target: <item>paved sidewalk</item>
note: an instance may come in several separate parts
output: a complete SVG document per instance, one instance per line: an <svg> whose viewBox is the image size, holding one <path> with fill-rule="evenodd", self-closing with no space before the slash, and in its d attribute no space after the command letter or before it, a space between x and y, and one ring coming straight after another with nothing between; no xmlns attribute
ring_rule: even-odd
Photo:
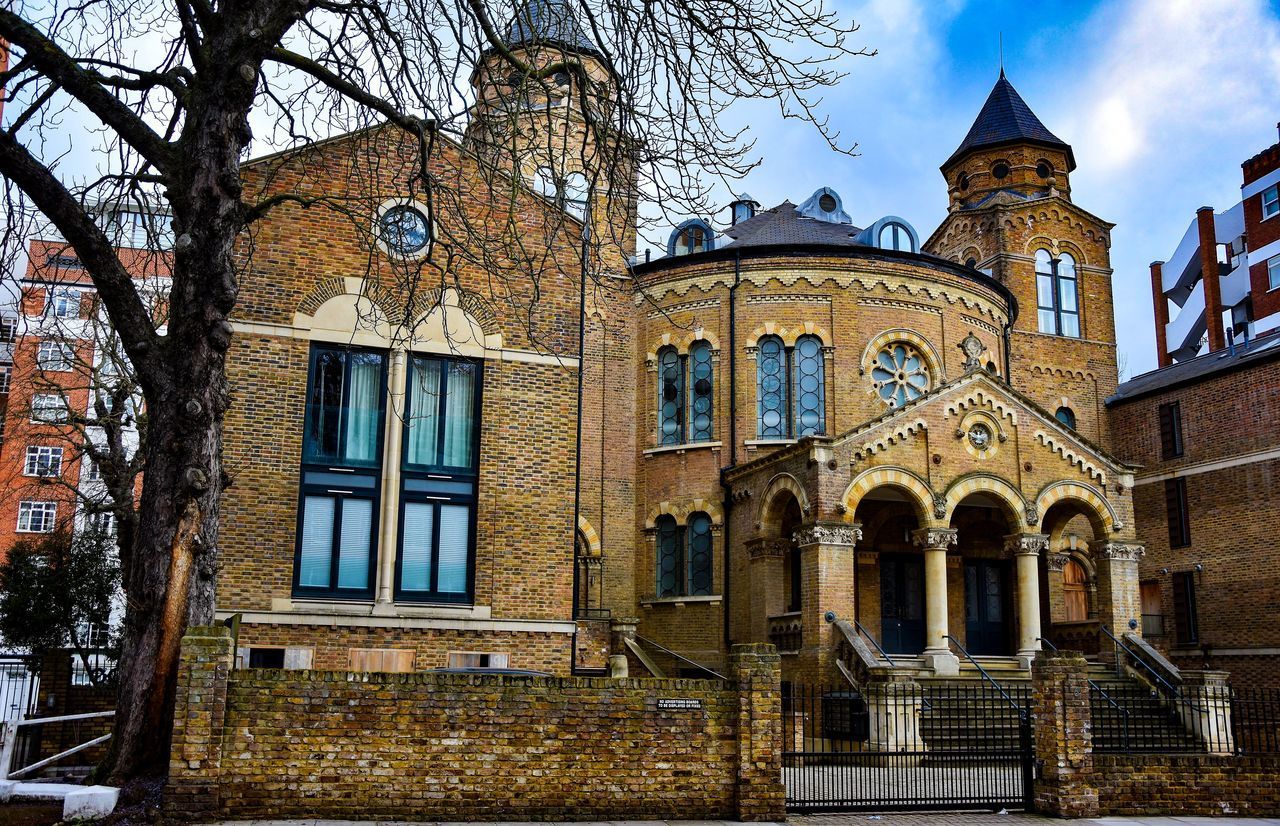
<svg viewBox="0 0 1280 826"><path fill-rule="evenodd" d="M787 822L796 826L1047 826L1051 824L1062 826L1069 822L1034 814L1014 813L1004 815L988 812L934 812L936 813L882 814L840 813L791 816ZM478 824L442 822L424 822L409 824L398 821L346 821L315 819L227 821L206 826L504 826L743 826L733 821L616 821L559 823L555 822L523 823L519 822ZM1182 817L1110 817L1069 821L1072 826L1280 826L1280 818ZM778 826L778 824L751 824L748 826Z"/></svg>

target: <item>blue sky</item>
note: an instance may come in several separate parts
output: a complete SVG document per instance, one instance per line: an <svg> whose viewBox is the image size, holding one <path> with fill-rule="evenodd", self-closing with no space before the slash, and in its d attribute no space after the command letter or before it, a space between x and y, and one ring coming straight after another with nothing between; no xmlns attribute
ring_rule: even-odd
<svg viewBox="0 0 1280 826"><path fill-rule="evenodd" d="M828 94L823 108L845 139L858 141L858 158L832 153L810 127L770 115L760 103L741 108L739 115L752 123L763 163L740 185L767 207L789 198L797 203L824 184L839 192L855 223L863 226L886 214L902 215L926 237L945 216L946 190L937 167L959 144L997 77L999 34L1003 33L1006 74L1050 130L1073 146L1079 167L1071 178L1074 202L1115 225L1111 249L1121 364L1128 377L1156 367L1148 262L1169 257L1199 205L1228 208L1239 199L1241 162L1277 141L1280 101L1280 0L1102 0L1098 2L918 0L840 1L835 6L862 26L855 37L880 54L849 61L847 78Z"/></svg>

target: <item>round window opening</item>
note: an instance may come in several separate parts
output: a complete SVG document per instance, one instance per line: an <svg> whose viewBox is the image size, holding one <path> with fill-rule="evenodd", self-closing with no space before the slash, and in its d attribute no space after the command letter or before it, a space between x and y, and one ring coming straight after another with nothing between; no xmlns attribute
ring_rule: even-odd
<svg viewBox="0 0 1280 826"><path fill-rule="evenodd" d="M923 356L909 344L898 342L886 346L877 353L871 372L874 387L879 397L892 408L900 408L909 402L919 398L929 389L930 377Z"/></svg>
<svg viewBox="0 0 1280 826"><path fill-rule="evenodd" d="M830 193L824 193L819 199L818 204L823 211L830 213L835 211L837 207L836 199Z"/></svg>
<svg viewBox="0 0 1280 826"><path fill-rule="evenodd" d="M999 180L1002 180L1008 176L1010 172L1010 168L1008 164L1004 162L997 162L994 166L992 170L994 177Z"/></svg>
<svg viewBox="0 0 1280 826"><path fill-rule="evenodd" d="M426 216L419 210L411 206L395 206L386 210L379 219L380 234L383 241L392 253L402 256L412 255L420 252L427 247L430 233Z"/></svg>
<svg viewBox="0 0 1280 826"><path fill-rule="evenodd" d="M961 191L967 190L969 186L969 178L967 174L962 173L959 178L957 183L958 187Z"/></svg>
<svg viewBox="0 0 1280 826"><path fill-rule="evenodd" d="M1042 179L1047 179L1051 176L1053 171L1051 165L1046 161L1041 161L1037 164L1036 171L1038 176Z"/></svg>
<svg viewBox="0 0 1280 826"><path fill-rule="evenodd" d="M993 435L991 429L987 425L980 423L975 423L969 429L967 435L968 440L973 447L979 450L984 450L991 446Z"/></svg>

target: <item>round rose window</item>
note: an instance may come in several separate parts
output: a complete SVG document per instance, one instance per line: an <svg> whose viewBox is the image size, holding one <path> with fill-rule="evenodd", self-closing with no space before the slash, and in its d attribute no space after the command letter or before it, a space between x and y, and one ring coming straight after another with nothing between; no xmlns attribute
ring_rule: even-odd
<svg viewBox="0 0 1280 826"><path fill-rule="evenodd" d="M873 384L879 397L891 407L899 408L923 395L930 387L930 376L923 358L915 348L908 344L897 342L884 347L876 356L871 372Z"/></svg>

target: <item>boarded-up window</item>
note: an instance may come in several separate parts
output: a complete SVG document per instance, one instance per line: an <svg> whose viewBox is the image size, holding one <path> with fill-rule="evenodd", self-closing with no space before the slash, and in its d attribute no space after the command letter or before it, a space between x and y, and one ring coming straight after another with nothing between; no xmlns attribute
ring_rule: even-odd
<svg viewBox="0 0 1280 826"><path fill-rule="evenodd" d="M1069 622L1076 622L1088 620L1088 606L1086 576L1083 566L1075 560L1068 560L1063 569L1063 590L1065 605L1065 620Z"/></svg>
<svg viewBox="0 0 1280 826"><path fill-rule="evenodd" d="M448 656L448 668L507 668L509 664L509 655L504 653L450 652Z"/></svg>
<svg viewBox="0 0 1280 826"><path fill-rule="evenodd" d="M1171 548L1185 547L1190 544L1190 531L1186 484L1186 480L1183 476L1165 481L1165 493L1169 542Z"/></svg>
<svg viewBox="0 0 1280 826"><path fill-rule="evenodd" d="M414 650L351 648L349 652L349 670L355 672L375 672L408 673L413 671L415 654Z"/></svg>
<svg viewBox="0 0 1280 826"><path fill-rule="evenodd" d="M1183 456L1183 436L1179 401L1159 405L1159 421L1161 440L1161 459L1166 460Z"/></svg>
<svg viewBox="0 0 1280 826"><path fill-rule="evenodd" d="M1140 582L1140 591L1142 618L1142 633L1144 637L1158 637L1165 634L1161 584L1158 580Z"/></svg>
<svg viewBox="0 0 1280 826"><path fill-rule="evenodd" d="M1175 636L1177 644L1191 645L1199 642L1194 572L1179 572L1172 575Z"/></svg>
<svg viewBox="0 0 1280 826"><path fill-rule="evenodd" d="M307 670L312 669L313 651L311 647L248 646L236 648L236 668L282 668L286 670Z"/></svg>

